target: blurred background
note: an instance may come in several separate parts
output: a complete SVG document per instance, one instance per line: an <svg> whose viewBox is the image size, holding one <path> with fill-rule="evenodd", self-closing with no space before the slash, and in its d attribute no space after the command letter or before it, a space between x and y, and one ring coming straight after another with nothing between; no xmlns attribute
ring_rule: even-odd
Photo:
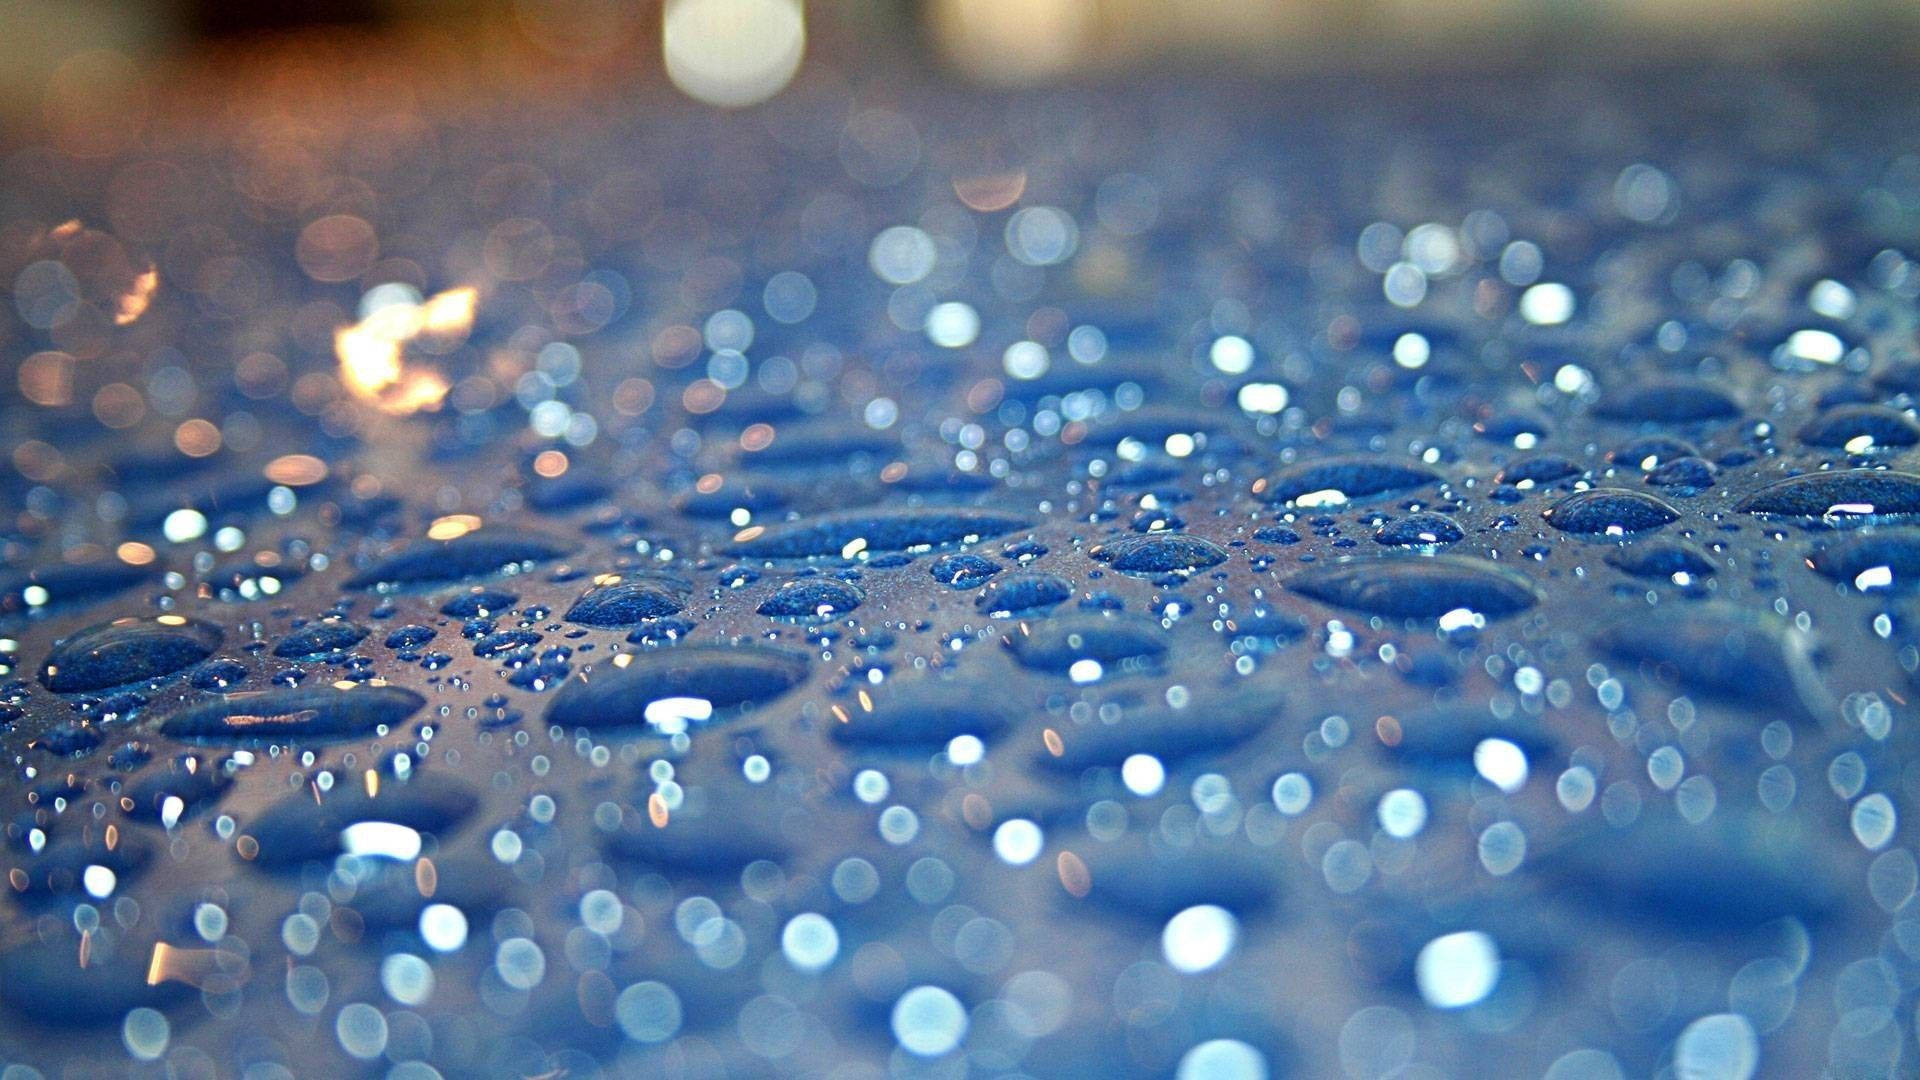
<svg viewBox="0 0 1920 1080"><path fill-rule="evenodd" d="M263 59L283 73L291 59L445 76L484 75L491 86L531 78L544 93L667 76L692 96L720 106L752 105L780 91L808 50L865 63L893 60L988 84L1031 85L1124 71L1230 68L1257 73L1330 70L1487 68L1581 59L1668 60L1730 53L1753 60L1860 53L1911 55L1920 30L1920 1L1896 0L256 0L0 0L0 122L14 128L38 123L111 129L105 120L145 106L141 95L156 85L180 93L181 73L257 76Z"/></svg>

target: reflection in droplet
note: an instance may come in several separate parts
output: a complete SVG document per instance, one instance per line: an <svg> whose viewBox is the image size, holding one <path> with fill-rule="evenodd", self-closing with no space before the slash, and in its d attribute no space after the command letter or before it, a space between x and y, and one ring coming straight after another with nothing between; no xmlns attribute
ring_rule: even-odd
<svg viewBox="0 0 1920 1080"><path fill-rule="evenodd" d="M1479 931L1462 931L1435 938L1422 948L1416 962L1416 980L1422 997L1435 1008L1461 1008L1477 1003L1491 993L1499 977L1500 957L1492 939Z"/></svg>

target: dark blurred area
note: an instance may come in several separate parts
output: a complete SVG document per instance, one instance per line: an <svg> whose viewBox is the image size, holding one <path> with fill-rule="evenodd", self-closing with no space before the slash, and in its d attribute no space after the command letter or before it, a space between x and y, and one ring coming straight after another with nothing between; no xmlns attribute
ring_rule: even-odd
<svg viewBox="0 0 1920 1080"><path fill-rule="evenodd" d="M643 79L661 73L661 44L677 18L687 30L680 40L703 51L692 67L718 72L758 49L789 49L794 35L811 51L845 52L868 64L885 54L987 84L1024 85L1095 73L1170 67L1206 71L1438 70L1539 64L1549 58L1604 62L1727 57L1759 61L1844 55L1911 56L1920 37L1920 5L1906 0L1613 0L1599 4L1551 0L737 0L99 0L0 0L0 117L18 120L40 110L49 86L100 78L100 72L199 71L296 41L352 41L351 53L429 49L440 63L498 70L503 53L536 65L616 71Z"/></svg>
<svg viewBox="0 0 1920 1080"><path fill-rule="evenodd" d="M244 3L222 2L218 0L182 0L180 22L187 35L194 38L213 39L298 30L313 27L346 26L375 27L400 13L378 0L254 0Z"/></svg>

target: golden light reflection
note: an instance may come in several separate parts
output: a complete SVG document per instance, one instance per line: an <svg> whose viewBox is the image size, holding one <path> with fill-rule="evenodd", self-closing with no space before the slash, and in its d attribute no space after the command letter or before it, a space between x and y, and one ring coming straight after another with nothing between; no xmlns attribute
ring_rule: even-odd
<svg viewBox="0 0 1920 1080"><path fill-rule="evenodd" d="M218 426L205 419L193 418L182 422L174 431L174 442L178 450L190 457L207 457L219 451L225 440Z"/></svg>
<svg viewBox="0 0 1920 1080"><path fill-rule="evenodd" d="M1063 74L1081 64L1092 45L1096 30L1097 5L1081 0L1022 0L1016 4L998 0L935 0L928 12L928 20L938 43L949 59L972 76L987 82L1016 85L1029 84Z"/></svg>
<svg viewBox="0 0 1920 1080"><path fill-rule="evenodd" d="M268 463L264 470L265 477L275 483L291 487L310 486L321 482L327 477L329 470L327 464L316 456L305 454L287 454L274 459Z"/></svg>
<svg viewBox="0 0 1920 1080"><path fill-rule="evenodd" d="M178 981L203 990L225 991L234 989L248 981L249 970L244 959L209 948L187 949L156 941L153 948L146 977L147 986L157 985L169 981Z"/></svg>
<svg viewBox="0 0 1920 1080"><path fill-rule="evenodd" d="M156 552L152 547L146 544L134 541L127 541L119 545L116 549L117 556L125 563L138 566L151 564L156 558Z"/></svg>
<svg viewBox="0 0 1920 1080"><path fill-rule="evenodd" d="M157 267L149 266L146 270L134 276L130 289L118 298L114 318L115 325L125 326L137 321L150 307L153 295L159 283Z"/></svg>
<svg viewBox="0 0 1920 1080"><path fill-rule="evenodd" d="M470 514L455 514L442 517L432 522L427 529L427 535L430 539L444 541L455 539L481 528L483 522L479 516Z"/></svg>
<svg viewBox="0 0 1920 1080"><path fill-rule="evenodd" d="M335 342L342 384L357 398L391 415L405 415L438 408L452 386L444 374L430 366L407 363L408 346L417 341L432 343L442 353L471 330L478 299L478 290L470 286L446 290L417 304L401 302L382 306L355 324L336 331Z"/></svg>

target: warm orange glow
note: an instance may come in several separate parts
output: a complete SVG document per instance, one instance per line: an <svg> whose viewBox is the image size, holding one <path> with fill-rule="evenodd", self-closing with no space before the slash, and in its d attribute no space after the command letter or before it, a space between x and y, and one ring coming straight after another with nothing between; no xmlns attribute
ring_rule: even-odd
<svg viewBox="0 0 1920 1080"><path fill-rule="evenodd" d="M1071 895L1077 898L1083 898L1091 892L1092 881L1090 873L1083 860L1071 851L1062 851L1056 859L1057 874L1063 888Z"/></svg>
<svg viewBox="0 0 1920 1080"><path fill-rule="evenodd" d="M936 40L949 59L982 81L1011 85L1030 84L1067 73L1087 59L1096 41L1098 6L1081 0L1026 0L1020 3L1005 3L994 0L938 0L929 8L928 19Z"/></svg>
<svg viewBox="0 0 1920 1080"><path fill-rule="evenodd" d="M207 457L219 451L224 441L220 429L210 421L200 418L195 418L182 422L176 429L174 435L175 446L188 457Z"/></svg>
<svg viewBox="0 0 1920 1080"><path fill-rule="evenodd" d="M649 796L647 805L650 822L657 828L665 828L669 821L669 809L664 798L657 792Z"/></svg>
<svg viewBox="0 0 1920 1080"><path fill-rule="evenodd" d="M749 452L756 452L764 450L772 444L775 437L775 428L770 424L762 422L752 424L742 431L738 441L742 449Z"/></svg>
<svg viewBox="0 0 1920 1080"><path fill-rule="evenodd" d="M407 346L421 339L443 352L471 329L478 297L477 288L463 287L444 291L417 304L397 303L381 307L356 324L336 330L335 345L343 385L356 397L392 415L405 415L438 407L452 386L444 375L431 367L406 363Z"/></svg>
<svg viewBox="0 0 1920 1080"><path fill-rule="evenodd" d="M447 290L427 299L418 307L420 332L437 337L463 335L470 331L474 320L479 290L469 286Z"/></svg>
<svg viewBox="0 0 1920 1080"><path fill-rule="evenodd" d="M1027 183L1027 173L1023 170L1006 171L954 177L952 181L953 190L962 203L978 212L992 212L1006 209L1018 201L1024 193Z"/></svg>
<svg viewBox="0 0 1920 1080"><path fill-rule="evenodd" d="M128 291L118 298L114 318L114 324L124 326L135 322L148 310L159 281L157 267L149 266L146 270L136 275Z"/></svg>
<svg viewBox="0 0 1920 1080"><path fill-rule="evenodd" d="M17 374L17 382L22 395L35 404L50 407L65 406L71 402L73 386L73 358L64 352L46 351L31 355L21 362Z"/></svg>
<svg viewBox="0 0 1920 1080"><path fill-rule="evenodd" d="M131 565L147 565L155 561L156 553L152 547L143 543L132 541L121 543L116 550L116 554L122 561Z"/></svg>
<svg viewBox="0 0 1920 1080"><path fill-rule="evenodd" d="M483 519L475 515L467 514L455 514L440 518L431 523L427 531L428 537L435 540L452 540L480 528Z"/></svg>
<svg viewBox="0 0 1920 1080"><path fill-rule="evenodd" d="M268 463L264 470L266 478L276 483L290 487L310 486L324 480L328 474L328 466L323 460L312 455L302 454L288 454L274 459Z"/></svg>
<svg viewBox="0 0 1920 1080"><path fill-rule="evenodd" d="M203 989L212 988L226 990L236 988L247 980L247 968L238 958L224 958L216 948L181 948L157 941L153 947L146 979L147 985L155 985L172 980Z"/></svg>
<svg viewBox="0 0 1920 1080"><path fill-rule="evenodd" d="M541 452L535 456L532 467L535 473L546 478L555 478L565 474L570 466L570 460L564 452L549 449Z"/></svg>

